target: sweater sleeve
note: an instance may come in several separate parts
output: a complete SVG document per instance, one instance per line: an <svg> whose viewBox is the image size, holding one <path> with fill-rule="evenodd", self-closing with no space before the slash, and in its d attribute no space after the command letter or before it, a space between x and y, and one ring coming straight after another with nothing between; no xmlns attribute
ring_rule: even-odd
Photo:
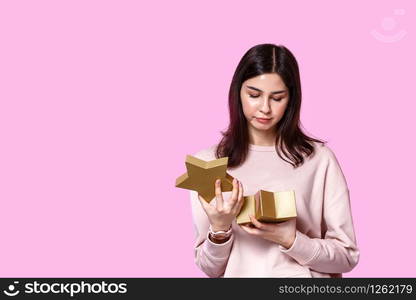
<svg viewBox="0 0 416 300"><path fill-rule="evenodd" d="M327 273L343 273L351 271L357 264L359 260L359 251L356 242L350 203L349 191L346 180L338 162L332 150L327 147L328 157L327 164L324 178L322 234L324 238L312 238L305 234L297 230L295 240L291 247L287 249L279 245L280 250L289 255L301 264L307 266L316 271Z"/></svg>
<svg viewBox="0 0 416 300"><path fill-rule="evenodd" d="M192 210L192 217L195 230L195 242L194 247L195 263L204 273L210 277L223 277L235 236L232 234L229 240L222 244L218 244L214 243L208 238L209 222L208 216L207 216L198 199L198 195L196 191L190 191L191 204Z"/></svg>

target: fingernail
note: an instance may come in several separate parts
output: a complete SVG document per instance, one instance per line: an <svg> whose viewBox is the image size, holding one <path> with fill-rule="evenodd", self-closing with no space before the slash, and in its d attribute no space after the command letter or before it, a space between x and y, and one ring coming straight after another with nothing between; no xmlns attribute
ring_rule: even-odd
<svg viewBox="0 0 416 300"><path fill-rule="evenodd" d="M219 179L218 180L217 178L216 183L218 186L221 182L221 180Z"/></svg>
<svg viewBox="0 0 416 300"><path fill-rule="evenodd" d="M237 183L237 179L235 177L233 180L234 185L235 184Z"/></svg>

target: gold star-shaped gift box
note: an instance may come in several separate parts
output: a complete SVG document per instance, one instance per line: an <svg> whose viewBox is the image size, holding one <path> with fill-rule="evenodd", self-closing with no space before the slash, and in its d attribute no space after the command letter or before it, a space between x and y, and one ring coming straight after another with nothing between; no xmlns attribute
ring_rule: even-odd
<svg viewBox="0 0 416 300"><path fill-rule="evenodd" d="M217 179L221 179L221 189L223 192L232 191L233 187L232 182L234 178L226 172L228 161L228 157L207 161L202 160L187 154L185 164L188 172L181 175L176 180L175 186L181 188L197 191L207 202L211 202L215 197L215 182Z"/></svg>

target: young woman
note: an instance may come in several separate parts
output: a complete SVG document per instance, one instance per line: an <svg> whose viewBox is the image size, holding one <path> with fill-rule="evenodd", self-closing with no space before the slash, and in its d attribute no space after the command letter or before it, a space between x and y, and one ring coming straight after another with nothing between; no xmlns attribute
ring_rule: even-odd
<svg viewBox="0 0 416 300"><path fill-rule="evenodd" d="M196 232L195 261L198 267L210 277L342 277L342 273L351 271L358 264L359 257L350 206L349 191L346 180L334 153L324 142L307 136L300 128L301 86L298 65L294 55L285 47L272 44L262 44L253 47L243 56L234 74L229 92L229 103L230 123L219 143L193 155L207 161L223 157L229 157L227 172L236 179L231 192L221 192L220 183L216 183L216 197L209 203L195 191L191 191L192 214ZM252 195L261 189L271 191L295 190L297 218L280 223L261 223L251 216L252 226L237 225L236 218L243 204L243 196Z"/></svg>

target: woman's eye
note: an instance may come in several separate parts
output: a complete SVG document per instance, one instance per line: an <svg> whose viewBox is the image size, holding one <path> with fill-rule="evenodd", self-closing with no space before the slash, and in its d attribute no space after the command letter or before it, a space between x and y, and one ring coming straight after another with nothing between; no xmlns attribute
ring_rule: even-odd
<svg viewBox="0 0 416 300"><path fill-rule="evenodd" d="M249 97L254 98L258 98L259 96L260 95L255 95L249 94ZM284 98L276 98L278 99L274 98L272 99L275 101L280 101Z"/></svg>

